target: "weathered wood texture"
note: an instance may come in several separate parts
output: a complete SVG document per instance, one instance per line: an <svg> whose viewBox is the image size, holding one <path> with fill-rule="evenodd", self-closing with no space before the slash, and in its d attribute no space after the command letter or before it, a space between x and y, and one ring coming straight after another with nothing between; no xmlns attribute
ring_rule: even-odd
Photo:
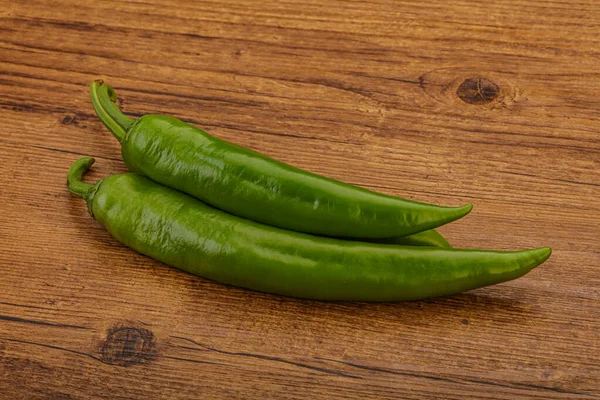
<svg viewBox="0 0 600 400"><path fill-rule="evenodd" d="M477 1L234 1L0 0L0 395L1 399L370 398L434 399L600 398L600 132L600 4L596 1L527 0ZM287 299L219 285L172 269L129 250L110 237L87 215L84 202L69 195L64 182L68 166L81 154L98 158L88 181L125 170L117 142L93 115L87 85L95 78L103 78L117 88L126 113L168 113L203 127L213 134L309 170L386 193L448 206L474 202L473 214L441 229L454 246L510 250L549 245L555 252L546 264L519 280L446 298L399 304L328 303Z"/></svg>

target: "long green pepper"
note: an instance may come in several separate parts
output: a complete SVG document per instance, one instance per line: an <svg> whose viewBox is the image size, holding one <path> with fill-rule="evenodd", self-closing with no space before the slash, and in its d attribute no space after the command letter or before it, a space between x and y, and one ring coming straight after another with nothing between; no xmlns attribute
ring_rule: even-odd
<svg viewBox="0 0 600 400"><path fill-rule="evenodd" d="M67 176L69 190L86 200L90 214L118 240L141 253L188 272L226 284L277 294L303 298L327 300L392 301L412 300L453 294L518 278L524 275L545 261L551 254L551 248L541 248L523 251L507 252L400 246L340 240L308 235L264 225L220 211L180 192L158 184L139 174L133 173L112 175L92 185L82 182L82 176L95 160L91 158L81 158L72 165Z"/></svg>
<svg viewBox="0 0 600 400"><path fill-rule="evenodd" d="M269 225L296 231L328 236L375 239L405 236L432 229L465 216L473 209L471 204L454 208L415 202L374 192L301 170L285 164L243 147L218 139L199 129L172 117L159 115L145 115L134 121L124 115L115 104L116 95L113 89L99 80L91 84L91 97L94 108L100 119L121 143L123 159L131 171L140 173L159 183L184 192L227 212Z"/></svg>
<svg viewBox="0 0 600 400"><path fill-rule="evenodd" d="M435 230L428 230L407 236L382 239L366 239L365 241L377 243L382 243L392 245L419 246L429 246L447 248L453 247L449 243L440 233Z"/></svg>

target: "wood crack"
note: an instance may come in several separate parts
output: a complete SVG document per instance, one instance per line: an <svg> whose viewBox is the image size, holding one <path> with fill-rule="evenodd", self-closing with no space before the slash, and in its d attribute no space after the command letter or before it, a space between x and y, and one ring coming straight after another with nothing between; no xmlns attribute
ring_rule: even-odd
<svg viewBox="0 0 600 400"><path fill-rule="evenodd" d="M327 358L317 357L319 359L338 363L360 369L397 375L409 376L447 382L457 383L462 381L465 382L495 386L511 388L518 386L539 389L553 392L570 394L587 396L593 398L600 398L600 396L591 393L575 391L553 387L515 382L508 383L504 383L460 377L455 378L455 379L425 374L419 374L410 372L398 371L384 368L374 367L364 365L345 361Z"/></svg>
<svg viewBox="0 0 600 400"><path fill-rule="evenodd" d="M0 340L4 340L6 341L32 345L62 351L70 353L84 356L100 362L104 363L100 358L88 353L83 352L62 347L30 341L23 340L17 339L12 338L0 337Z"/></svg>
<svg viewBox="0 0 600 400"><path fill-rule="evenodd" d="M84 157L92 157L98 159L102 159L116 161L122 161L121 158L105 156L97 155L92 155L84 153L68 150L52 147L48 147L30 144L25 143L21 143L0 139L0 143L16 146L21 146L27 148L31 148L49 151L62 153L71 154Z"/></svg>
<svg viewBox="0 0 600 400"><path fill-rule="evenodd" d="M222 354L235 356L252 358L283 363L307 369L334 375L358 379L362 379L361 377L334 370L310 365L289 360L279 357L243 352L234 352L222 350L205 345L188 338L171 335L170 337L186 341L201 347L201 349L185 346L180 346L178 347L196 351L210 351Z"/></svg>
<svg viewBox="0 0 600 400"><path fill-rule="evenodd" d="M0 320L15 322L31 324L45 326L60 327L65 328L82 329L86 330L90 328L87 327L74 325L55 323L45 321L33 320L17 317L2 315L0 315Z"/></svg>

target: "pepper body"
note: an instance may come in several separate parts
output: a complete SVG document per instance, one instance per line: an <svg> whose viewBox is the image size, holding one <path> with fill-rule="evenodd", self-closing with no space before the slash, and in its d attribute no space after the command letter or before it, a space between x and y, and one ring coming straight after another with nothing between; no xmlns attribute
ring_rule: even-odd
<svg viewBox="0 0 600 400"><path fill-rule="evenodd" d="M175 118L159 115L145 115L135 121L124 116L112 102L117 98L111 87L95 81L91 87L94 108L101 120L121 142L123 159L131 171L140 173L159 183L181 191L229 213L276 227L319 235L358 238L386 238L409 235L434 228L461 218L472 210L470 204L460 207L443 207L411 201L374 192L298 169L251 150L214 137L199 129Z"/></svg>
<svg viewBox="0 0 600 400"><path fill-rule="evenodd" d="M248 149L225 142L179 120L167 116L144 115L129 130L122 144L123 159L130 170L144 174L155 181L187 193L207 203L233 214L270 225L297 231L323 235L374 238L383 238L408 235L433 228L461 217L470 211L470 206L463 208L448 208L418 203L374 192L303 171L272 159Z"/></svg>
<svg viewBox="0 0 600 400"><path fill-rule="evenodd" d="M449 248L453 247L449 243L440 233L435 230L429 230L406 236L381 239L371 239L369 242L394 245L417 246L429 246L445 248Z"/></svg>
<svg viewBox="0 0 600 400"><path fill-rule="evenodd" d="M93 160L84 158L73 165L69 174L69 186L71 191L86 199L91 215L118 240L141 253L188 272L222 283L270 293L303 298L330 300L390 301L412 300L457 293L518 278L546 260L551 252L549 247L515 252L504 252L399 246L349 241L313 236L264 225L220 211L180 192L158 184L139 174L112 175L92 186L78 181Z"/></svg>

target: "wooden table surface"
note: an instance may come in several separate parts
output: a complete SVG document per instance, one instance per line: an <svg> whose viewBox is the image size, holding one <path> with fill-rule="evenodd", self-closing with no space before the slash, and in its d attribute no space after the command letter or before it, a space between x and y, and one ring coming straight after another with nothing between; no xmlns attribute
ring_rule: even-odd
<svg viewBox="0 0 600 400"><path fill-rule="evenodd" d="M177 2L172 0L0 0L0 398L5 399L189 399L194 398L397 399L577 399L600 398L600 72L600 3L594 0L418 1L414 0ZM65 183L68 166L80 156L94 156L97 160L87 181L125 171L119 144L96 118L89 99L88 84L99 77L117 88L123 110L131 116L153 113L170 114L203 128L214 135L251 148L298 167L387 194L449 206L472 202L475 209L468 217L439 229L455 247L509 250L551 245L555 252L547 263L520 279L454 296L413 302L379 304L302 301L225 286L166 267L119 244L88 215L83 201L68 194Z"/></svg>

